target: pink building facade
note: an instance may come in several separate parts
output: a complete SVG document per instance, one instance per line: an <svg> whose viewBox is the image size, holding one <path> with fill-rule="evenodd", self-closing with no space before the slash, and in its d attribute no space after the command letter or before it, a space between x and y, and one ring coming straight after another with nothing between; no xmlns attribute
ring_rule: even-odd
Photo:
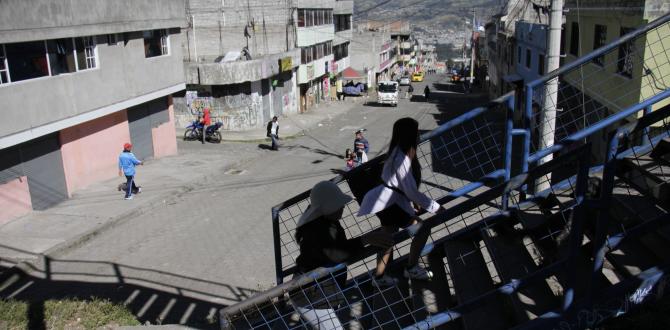
<svg viewBox="0 0 670 330"><path fill-rule="evenodd" d="M172 96L168 95L145 103L63 129L53 136L58 144L49 154L59 154L60 164L52 162L50 172L56 167L56 176L64 178L64 195L68 198L78 190L86 188L95 183L114 178L118 175L118 157L124 143L130 142L141 151L135 153L142 159L159 158L177 154L177 147L172 100ZM0 182L0 225L26 214L35 209L44 209L44 207L34 207L45 203L41 201L34 202L36 191L44 189L43 178L37 175L28 174ZM19 163L25 158L31 148L30 144L24 144L17 147L1 151L9 155L8 159L17 158ZM58 180L52 172L50 179ZM144 136L143 132L147 132L151 136Z"/></svg>

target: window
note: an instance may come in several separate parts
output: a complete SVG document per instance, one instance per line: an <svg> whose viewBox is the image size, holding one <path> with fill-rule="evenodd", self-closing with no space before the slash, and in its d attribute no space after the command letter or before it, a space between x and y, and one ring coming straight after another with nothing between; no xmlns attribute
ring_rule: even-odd
<svg viewBox="0 0 670 330"><path fill-rule="evenodd" d="M298 9L298 27L305 27L306 20L305 19L305 9Z"/></svg>
<svg viewBox="0 0 670 330"><path fill-rule="evenodd" d="M348 57L348 49L349 43L347 42L333 47L334 58L335 62L343 58Z"/></svg>
<svg viewBox="0 0 670 330"><path fill-rule="evenodd" d="M47 49L52 76L74 72L76 71L76 54L74 50L73 42L73 38L67 38L63 39L47 40Z"/></svg>
<svg viewBox="0 0 670 330"><path fill-rule="evenodd" d="M537 68L538 73L540 76L544 75L545 67L545 55L543 54L538 54L538 70Z"/></svg>
<svg viewBox="0 0 670 330"><path fill-rule="evenodd" d="M97 51L95 39L91 36L67 38L7 44L0 46L0 84L31 79L46 76L52 76L90 69L97 68Z"/></svg>
<svg viewBox="0 0 670 330"><path fill-rule="evenodd" d="M603 25L596 24L594 30L594 34L593 49L595 50L606 44L607 26ZM602 55L593 59L593 63L602 66L604 65L604 55Z"/></svg>
<svg viewBox="0 0 670 330"><path fill-rule="evenodd" d="M144 31L143 34L144 41L145 57L147 58L166 55L169 55L169 42L166 30L154 30L150 31Z"/></svg>
<svg viewBox="0 0 670 330"><path fill-rule="evenodd" d="M570 54L574 55L575 56L579 56L579 41L580 43L579 37L580 33L579 30L579 26L577 22L573 22L571 28L570 50Z"/></svg>
<svg viewBox="0 0 670 330"><path fill-rule="evenodd" d="M75 38L76 53L77 61L77 70L83 70L96 68L96 55L95 42L93 37L81 37Z"/></svg>
<svg viewBox="0 0 670 330"><path fill-rule="evenodd" d="M306 10L306 25L304 26L309 27L314 26L314 12L311 10Z"/></svg>
<svg viewBox="0 0 670 330"><path fill-rule="evenodd" d="M49 75L48 66L44 41L35 41L31 42L5 44L6 58L9 73L13 82L41 77Z"/></svg>
<svg viewBox="0 0 670 330"><path fill-rule="evenodd" d="M10 83L10 78L8 69L7 68L7 59L5 55L5 49L4 45L0 45L0 84Z"/></svg>
<svg viewBox="0 0 670 330"><path fill-rule="evenodd" d="M316 44L317 56L316 58L319 59L323 58L324 54L323 49L323 44L318 44L317 46Z"/></svg>
<svg viewBox="0 0 670 330"><path fill-rule="evenodd" d="M519 64L521 64L521 52L522 50L520 46L519 46L517 50L517 57L518 55L517 62Z"/></svg>
<svg viewBox="0 0 670 330"><path fill-rule="evenodd" d="M117 45L118 43L118 35L116 34L110 34L108 35L107 36L107 44L111 46L112 45Z"/></svg>
<svg viewBox="0 0 670 330"><path fill-rule="evenodd" d="M531 51L530 49L526 49L525 60L526 58L526 67L530 69L531 67L531 63L532 59L531 56Z"/></svg>
<svg viewBox="0 0 670 330"><path fill-rule="evenodd" d="M634 62L633 63L634 49L634 40L630 40L625 43L619 46L618 59L617 68L617 72L623 76L630 78L632 78ZM626 28L622 27L620 31L620 37L633 31L633 28Z"/></svg>
<svg viewBox="0 0 670 330"><path fill-rule="evenodd" d="M334 15L335 25L335 31L337 32L351 29L351 15Z"/></svg>

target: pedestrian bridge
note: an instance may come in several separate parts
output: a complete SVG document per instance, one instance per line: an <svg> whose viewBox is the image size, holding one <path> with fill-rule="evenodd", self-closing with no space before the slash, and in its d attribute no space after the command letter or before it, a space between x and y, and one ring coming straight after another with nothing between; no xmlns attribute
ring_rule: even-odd
<svg viewBox="0 0 670 330"><path fill-rule="evenodd" d="M670 260L670 98L670 18L669 14L524 86L523 90L512 92L449 121L422 135L418 153L422 167L422 191L447 207L446 213L420 215L432 232L421 261L435 274L431 281L403 280L400 268L408 254L412 230L403 230L395 234L394 259L388 272L402 281L396 286L380 289L370 284L377 251L370 247L344 264L294 277L299 249L294 239L296 222L308 205L309 190L288 200L272 209L277 286L219 312L222 327L228 329L293 329L310 328L288 296L305 295L315 305L335 294L345 296L344 303L332 307L343 328L368 329L387 328L426 329L587 328L652 303L662 296ZM344 192L361 199L361 182L377 173L385 160L381 156L333 180ZM351 238L380 228L376 216L357 217L358 200L347 204L341 223ZM345 271L348 281L334 293L323 288ZM544 125L555 120L543 113L556 108L555 125ZM546 88L555 81L559 88ZM597 57L602 65L591 64Z"/></svg>

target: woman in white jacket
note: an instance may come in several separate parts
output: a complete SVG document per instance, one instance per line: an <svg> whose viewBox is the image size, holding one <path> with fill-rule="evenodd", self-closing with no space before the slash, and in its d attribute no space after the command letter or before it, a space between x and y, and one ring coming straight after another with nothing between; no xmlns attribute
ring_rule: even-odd
<svg viewBox="0 0 670 330"><path fill-rule="evenodd" d="M382 174L383 184L376 187L367 192L362 202L358 215L375 214L379 217L384 231L392 233L409 226L420 223L420 219L415 216L416 210L420 208L432 213L438 213L442 208L439 204L418 190L421 179L421 169L416 154L418 139L418 122L412 118L402 118L395 122L391 141ZM430 229L423 227L419 224L419 228L413 238L407 265L403 273L406 278L424 280L432 277L432 273L418 265L420 254L430 234ZM392 248L378 256L376 272L373 283L378 287L395 285L398 280L384 274L386 266L390 259L392 252Z"/></svg>

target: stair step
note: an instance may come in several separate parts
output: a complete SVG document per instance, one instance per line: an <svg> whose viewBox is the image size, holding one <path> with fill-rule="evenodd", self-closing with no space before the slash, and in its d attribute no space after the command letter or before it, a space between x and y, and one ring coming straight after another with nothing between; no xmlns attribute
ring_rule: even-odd
<svg viewBox="0 0 670 330"><path fill-rule="evenodd" d="M617 167L617 175L628 182L644 194L651 197L664 204L670 202L670 168L664 166L652 159L646 156L639 156L634 158L628 157L620 161Z"/></svg>
<svg viewBox="0 0 670 330"><path fill-rule="evenodd" d="M445 246L445 252L458 303L463 303L495 288L493 279L479 245L480 240L459 239L447 242ZM469 330L482 329L506 329L511 323L507 316L507 307L501 297L497 295L483 301L476 310L466 314L462 317L465 328Z"/></svg>
<svg viewBox="0 0 670 330"><path fill-rule="evenodd" d="M644 270L659 264L660 260L654 256L652 251L645 247L642 243L635 239L629 239L620 244L617 249L606 254L607 260L614 266L617 271L627 277L631 277L637 275Z"/></svg>
<svg viewBox="0 0 670 330"><path fill-rule="evenodd" d="M516 218L520 220L525 233L533 242L533 246L541 257L544 264L548 264L559 259L560 255L559 246L561 244L559 241L567 239L566 234L566 226L568 225L572 210L568 209L554 213L550 216L540 216L544 219L540 220L537 215L533 215L517 213Z"/></svg>
<svg viewBox="0 0 670 330"><path fill-rule="evenodd" d="M502 226L497 226L496 228L486 229L482 234L488 250L500 275L503 282L507 283L513 280L522 278L537 270L538 267L524 244L523 236L518 234L511 228L502 228ZM515 311L517 322L525 322L535 318L551 310L560 306L560 302L546 282L542 281L531 285L522 289L510 297Z"/></svg>
<svg viewBox="0 0 670 330"><path fill-rule="evenodd" d="M670 245L668 240L664 238L657 232L650 232L640 237L639 240L646 248L652 252L654 256L662 262L666 262L670 261Z"/></svg>
<svg viewBox="0 0 670 330"><path fill-rule="evenodd" d="M650 154L650 157L656 160L661 159L668 159L664 156L668 156L669 153L670 155L670 138L666 137L659 141Z"/></svg>
<svg viewBox="0 0 670 330"><path fill-rule="evenodd" d="M626 228L642 223L648 219L653 219L666 213L665 210L657 205L654 200L642 195L636 195L632 188L628 187L618 187L613 191L612 200L610 204L610 216Z"/></svg>

